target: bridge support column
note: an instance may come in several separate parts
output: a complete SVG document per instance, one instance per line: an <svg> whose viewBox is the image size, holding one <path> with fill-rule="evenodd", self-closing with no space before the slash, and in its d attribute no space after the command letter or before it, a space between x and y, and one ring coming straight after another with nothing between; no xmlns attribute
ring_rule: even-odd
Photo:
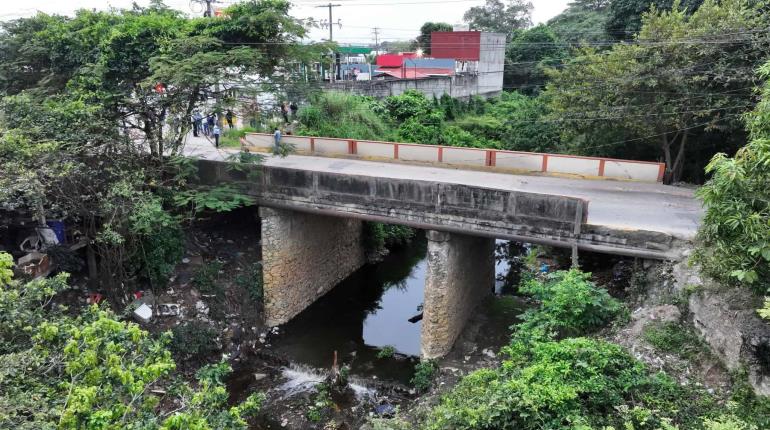
<svg viewBox="0 0 770 430"><path fill-rule="evenodd" d="M263 267L265 323L270 327L286 323L365 263L365 258L362 238L363 228L360 220L323 216L287 210L260 207Z"/></svg>
<svg viewBox="0 0 770 430"><path fill-rule="evenodd" d="M472 312L481 301L492 293L494 286L494 251L495 243L494 239L470 236L436 231L428 231L428 264L424 294L423 317L421 332L421 354L423 358L435 358L447 355Z"/></svg>

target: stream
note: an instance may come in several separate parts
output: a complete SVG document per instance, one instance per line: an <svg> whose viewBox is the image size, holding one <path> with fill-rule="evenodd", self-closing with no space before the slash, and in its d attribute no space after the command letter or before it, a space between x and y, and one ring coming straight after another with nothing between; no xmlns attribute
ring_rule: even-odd
<svg viewBox="0 0 770 430"><path fill-rule="evenodd" d="M421 321L413 323L408 320L421 313L427 264L427 239L420 233L409 245L393 251L379 263L366 265L354 273L288 323L280 327L278 333L270 336L266 346L273 353L288 360L290 364L282 367L279 382L270 388L271 396L283 399L311 391L315 385L323 380L324 369L330 369L336 350L339 362L349 366L352 385L359 399L375 395L374 389L367 388L367 382L389 383L408 387L420 354L420 339ZM521 300L513 296L499 295L503 292L503 283L500 279L509 272L508 260L499 254L507 242L498 241L496 267L498 279L495 286L496 296L482 305L467 325L474 327L471 334L463 333L458 342L470 342L479 353L487 348L496 351L509 340L511 326L525 307ZM253 383L231 385L231 393L237 398L242 398L256 388ZM249 381L258 369L246 366L236 370L233 380ZM396 353L389 357L378 357L378 351L387 346L392 347Z"/></svg>

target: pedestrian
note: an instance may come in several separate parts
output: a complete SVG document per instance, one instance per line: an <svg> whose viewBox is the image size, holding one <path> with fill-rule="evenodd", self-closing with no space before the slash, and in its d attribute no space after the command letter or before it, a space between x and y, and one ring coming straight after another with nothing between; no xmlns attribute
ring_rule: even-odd
<svg viewBox="0 0 770 430"><path fill-rule="evenodd" d="M195 111L192 118L193 120L193 133L195 137L198 137L202 127L202 116L199 111Z"/></svg>
<svg viewBox="0 0 770 430"><path fill-rule="evenodd" d="M289 110L288 109L287 102L283 102L281 105L281 112L284 119L285 124L289 124L290 123L288 115Z"/></svg>
<svg viewBox="0 0 770 430"><path fill-rule="evenodd" d="M218 125L214 125L212 129L212 131L215 141L215 148L219 148L219 142L220 138L221 130Z"/></svg>
<svg viewBox="0 0 770 430"><path fill-rule="evenodd" d="M279 152L282 135L281 129L277 127L275 128L274 137L274 153L276 154Z"/></svg>
<svg viewBox="0 0 770 430"><path fill-rule="evenodd" d="M211 132L212 132L215 125L215 118L213 113L207 117L207 123L209 131L209 136Z"/></svg>
<svg viewBox="0 0 770 430"><path fill-rule="evenodd" d="M209 125L207 120L203 121L202 119L202 131L205 137L210 135L210 130Z"/></svg>
<svg viewBox="0 0 770 430"><path fill-rule="evenodd" d="M298 107L295 102L292 102L289 107L290 107L291 112L292 116L293 117L291 118L296 120L297 117Z"/></svg>
<svg viewBox="0 0 770 430"><path fill-rule="evenodd" d="M234 116L232 111L228 109L225 115L225 118L229 128L232 129L234 128L233 121Z"/></svg>

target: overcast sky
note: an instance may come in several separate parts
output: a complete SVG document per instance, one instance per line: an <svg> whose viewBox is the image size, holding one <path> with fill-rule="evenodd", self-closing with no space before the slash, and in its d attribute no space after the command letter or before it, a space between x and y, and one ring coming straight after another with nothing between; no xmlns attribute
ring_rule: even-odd
<svg viewBox="0 0 770 430"><path fill-rule="evenodd" d="M366 43L373 42L373 27L380 27L380 40L401 40L413 38L417 35L420 26L427 21L438 21L452 24L461 23L463 13L470 7L483 4L483 0L334 0L333 3L342 5L333 9L335 23L340 19L342 27L334 26L334 40L340 43ZM133 0L0 0L0 20L4 20L33 15L39 10L47 13L70 14L76 9L85 8L108 9L109 7L126 8L131 6ZM328 19L328 8L315 7L325 3L321 0L293 0L292 16L300 18ZM535 23L544 22L561 12L570 0L533 0L534 6L533 19ZM193 15L202 14L203 5L195 0L164 0L167 5ZM316 29L311 32L311 39L318 40L328 37L328 29ZM234 0L220 0L215 2L215 7L224 7ZM150 0L136 0L136 4L145 5L149 4Z"/></svg>

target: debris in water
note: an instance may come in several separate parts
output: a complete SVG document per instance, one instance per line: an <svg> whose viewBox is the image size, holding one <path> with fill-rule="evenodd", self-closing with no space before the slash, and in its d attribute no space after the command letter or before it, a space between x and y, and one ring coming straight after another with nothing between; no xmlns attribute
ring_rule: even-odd
<svg viewBox="0 0 770 430"><path fill-rule="evenodd" d="M422 312L410 318L407 320L411 323L415 323L422 320L423 318L423 314Z"/></svg>

